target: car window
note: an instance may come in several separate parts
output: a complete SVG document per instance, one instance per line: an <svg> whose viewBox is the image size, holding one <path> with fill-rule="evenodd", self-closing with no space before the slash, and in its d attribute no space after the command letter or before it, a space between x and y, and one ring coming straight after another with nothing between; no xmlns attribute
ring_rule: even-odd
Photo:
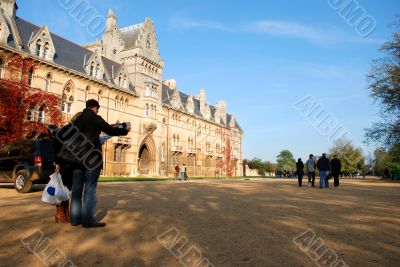
<svg viewBox="0 0 400 267"><path fill-rule="evenodd" d="M12 157L16 157L20 156L21 152L22 151L18 148L16 149L14 149L10 150L9 155L7 156Z"/></svg>

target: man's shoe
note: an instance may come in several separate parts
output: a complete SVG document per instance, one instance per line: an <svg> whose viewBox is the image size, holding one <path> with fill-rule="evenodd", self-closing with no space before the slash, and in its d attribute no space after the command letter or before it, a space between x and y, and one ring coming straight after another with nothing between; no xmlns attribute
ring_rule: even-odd
<svg viewBox="0 0 400 267"><path fill-rule="evenodd" d="M100 222L96 222L96 223L89 225L81 225L85 228L98 228L105 227L106 225L106 223Z"/></svg>

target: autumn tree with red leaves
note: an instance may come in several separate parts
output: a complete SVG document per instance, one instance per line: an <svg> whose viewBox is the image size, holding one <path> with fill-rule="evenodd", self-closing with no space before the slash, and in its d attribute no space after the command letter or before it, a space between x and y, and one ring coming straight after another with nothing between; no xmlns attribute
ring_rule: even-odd
<svg viewBox="0 0 400 267"><path fill-rule="evenodd" d="M39 88L33 88L31 85L34 71L40 66L30 58L25 58L19 55L14 55L8 56L4 54L0 54L5 64L4 78L0 79L0 145L14 142L18 140L36 137L47 134L47 124L40 122L28 120L28 110L33 109L38 110L41 106L46 117L46 123L60 126L62 119L62 113L60 109L61 99L59 96L44 91Z"/></svg>

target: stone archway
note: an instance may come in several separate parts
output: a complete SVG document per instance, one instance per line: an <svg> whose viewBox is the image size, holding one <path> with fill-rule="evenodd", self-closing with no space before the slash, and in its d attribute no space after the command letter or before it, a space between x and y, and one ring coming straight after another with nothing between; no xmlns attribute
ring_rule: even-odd
<svg viewBox="0 0 400 267"><path fill-rule="evenodd" d="M138 157L138 171L139 175L152 175L156 174L156 150L154 142L151 136L149 135L145 137L140 146Z"/></svg>

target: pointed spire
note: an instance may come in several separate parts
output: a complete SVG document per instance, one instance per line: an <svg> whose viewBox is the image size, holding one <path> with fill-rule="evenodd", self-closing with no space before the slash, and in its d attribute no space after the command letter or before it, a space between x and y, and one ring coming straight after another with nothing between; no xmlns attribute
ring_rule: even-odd
<svg viewBox="0 0 400 267"><path fill-rule="evenodd" d="M112 9L110 7L109 12L107 17L110 18L115 18L116 20L117 17Z"/></svg>
<svg viewBox="0 0 400 267"><path fill-rule="evenodd" d="M106 31L112 31L117 25L117 17L111 8L109 9L109 13L107 17Z"/></svg>

